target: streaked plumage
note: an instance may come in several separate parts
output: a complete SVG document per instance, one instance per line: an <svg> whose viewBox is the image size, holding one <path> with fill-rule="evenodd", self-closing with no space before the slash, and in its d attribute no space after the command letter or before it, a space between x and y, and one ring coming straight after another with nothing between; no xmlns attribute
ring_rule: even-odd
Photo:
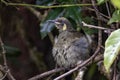
<svg viewBox="0 0 120 80"><path fill-rule="evenodd" d="M59 18L53 21L58 29L59 29L59 33L58 37L55 38L55 41L52 52L54 58L57 64L62 67L72 67L76 65L79 61L81 62L89 58L90 49L90 45L91 41L90 42L90 37L85 35L85 34L78 32L73 29L71 24L67 19L62 17L63 18ZM63 27L67 26L66 27L66 28Z"/></svg>

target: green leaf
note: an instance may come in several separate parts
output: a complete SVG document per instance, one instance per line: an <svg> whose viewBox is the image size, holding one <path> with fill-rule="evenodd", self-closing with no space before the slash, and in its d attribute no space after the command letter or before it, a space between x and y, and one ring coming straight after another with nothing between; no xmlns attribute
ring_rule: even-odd
<svg viewBox="0 0 120 80"><path fill-rule="evenodd" d="M120 10L120 0L111 0L111 2L114 6Z"/></svg>
<svg viewBox="0 0 120 80"><path fill-rule="evenodd" d="M69 8L65 8L65 15L64 16L68 18L72 24L75 29L79 31L81 29L80 25L81 27L81 20L82 22L81 15L81 7L67 7Z"/></svg>
<svg viewBox="0 0 120 80"><path fill-rule="evenodd" d="M55 19L60 16L62 15L62 9L60 8L56 8L58 9L51 10L48 14L46 18L43 22L40 23L41 28L40 32L41 36L42 39L46 37L48 32L51 32L52 28L53 30L54 25L51 23L47 22L47 20L50 20Z"/></svg>
<svg viewBox="0 0 120 80"><path fill-rule="evenodd" d="M120 22L120 10L116 10L113 14L112 17L108 22L108 24L110 24L114 22Z"/></svg>
<svg viewBox="0 0 120 80"><path fill-rule="evenodd" d="M108 38L105 43L105 47L104 58L104 65L107 72L109 72L109 70L115 59L117 58L118 54L120 54L120 29L119 29L117 30L116 30L113 32L111 34Z"/></svg>
<svg viewBox="0 0 120 80"><path fill-rule="evenodd" d="M97 4L99 5L104 3L108 0L97 0Z"/></svg>
<svg viewBox="0 0 120 80"><path fill-rule="evenodd" d="M76 23L80 23L82 21L81 18L81 8L79 7L69 7L65 9L65 13L66 11L65 16L65 17L69 17L73 19L73 21L74 19Z"/></svg>

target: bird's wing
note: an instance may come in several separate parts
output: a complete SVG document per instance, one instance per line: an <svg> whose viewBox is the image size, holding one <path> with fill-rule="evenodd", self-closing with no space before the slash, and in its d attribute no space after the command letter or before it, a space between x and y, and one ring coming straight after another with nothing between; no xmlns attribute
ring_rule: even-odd
<svg viewBox="0 0 120 80"><path fill-rule="evenodd" d="M82 36L82 37L78 39L73 41L71 44L71 48L75 54L78 53L79 53L79 54L83 60L88 58L89 57L90 49L90 45L88 41L85 36Z"/></svg>

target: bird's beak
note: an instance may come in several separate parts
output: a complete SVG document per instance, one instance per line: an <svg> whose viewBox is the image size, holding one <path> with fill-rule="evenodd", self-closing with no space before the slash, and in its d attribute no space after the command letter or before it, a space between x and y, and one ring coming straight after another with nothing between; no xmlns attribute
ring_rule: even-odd
<svg viewBox="0 0 120 80"><path fill-rule="evenodd" d="M57 22L54 20L48 20L47 22L53 23Z"/></svg>
<svg viewBox="0 0 120 80"><path fill-rule="evenodd" d="M55 20L48 20L47 22L58 24L61 24Z"/></svg>

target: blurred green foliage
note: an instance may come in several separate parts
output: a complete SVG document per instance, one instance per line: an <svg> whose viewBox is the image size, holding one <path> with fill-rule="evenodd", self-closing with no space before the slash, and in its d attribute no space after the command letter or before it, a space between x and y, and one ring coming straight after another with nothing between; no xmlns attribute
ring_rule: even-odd
<svg viewBox="0 0 120 80"><path fill-rule="evenodd" d="M40 32L42 37L43 38L47 36L47 33L52 31L54 27L54 25L47 22L47 20L50 20L55 19L59 17L65 17L69 19L70 21L74 26L74 29L75 27L78 31L79 29L80 31L81 25L82 27L81 22L83 19L81 10L82 8L78 6L79 7L68 7L60 8L50 9L50 12L49 10L47 17L44 19L45 20L40 23L41 28ZM62 0L57 0L57 2L55 4L71 4L72 3L73 4L78 3L77 0L68 0L70 1ZM87 17L86 20L87 20L91 23L92 23L92 20L89 20L91 18L88 19ZM90 34L90 30L89 29L85 30L88 31ZM47 2L49 3L45 3L47 4L51 4L51 2ZM43 4L45 5L44 2ZM40 0L36 0L38 1ZM54 3L52 4L54 5Z"/></svg>
<svg viewBox="0 0 120 80"><path fill-rule="evenodd" d="M120 22L120 10L115 10L113 14L112 15L112 19L111 17L108 23L109 24L116 22Z"/></svg>
<svg viewBox="0 0 120 80"><path fill-rule="evenodd" d="M118 22L119 24L120 20L120 10L114 9L112 5L111 7L111 3L108 5L112 14L112 17L108 18L107 19L108 23L109 25L107 25L107 21L106 23L99 20L97 18L93 7L86 7L94 10L84 10L84 5L80 7L79 6L69 7L50 8L49 9L45 8L46 9L40 9L40 13L44 13L45 10L47 14L42 20L39 25L40 27L40 31L41 37L44 40L37 40L40 39L40 36L32 33L34 33L38 31L36 30L34 31L30 29L39 29L35 27L36 25L37 20L33 19L36 17L32 15L34 18L30 18L31 16L30 12L26 13L25 8L24 10L22 5L22 8L18 6L7 6L8 7L7 9L4 3L4 7L5 6L3 9L5 8L4 13L6 14L7 12L7 17L5 17L5 19L8 25L6 26L5 26L7 30L6 29L5 34L10 34L9 33L9 31L12 35L14 32L18 32L20 35L18 36L22 36L21 39L22 40L26 42L28 40L29 44L30 43L29 47L25 48L25 50L26 50L30 47L27 57L25 54L27 54L27 52L25 51L24 57L26 57L23 59L22 57L20 61L27 61L24 64L28 63L28 61L24 60L29 57L28 56L29 55L31 55L29 52L31 52L33 48L34 47L38 49L46 47L46 46L50 48L51 50L51 47L47 42L49 40L48 37L45 43L47 43L48 44L42 44L43 42L46 38L45 38L50 31L51 33L54 28L54 25L46 21L51 20L58 18L59 17L65 17L69 19L73 26L76 30L80 30L82 28L85 32L89 34L98 33L97 29L89 29L88 27L84 27L81 25L81 21L83 21L89 24L96 25L98 25L98 21L101 22L101 26L107 26L112 27L110 25L114 23ZM92 3L88 0L33 0L36 2L32 4L35 5L39 5L50 6L66 4L75 4ZM97 68L99 67L97 66L96 63L89 65L87 73L85 74L86 80L102 80L106 80L103 75L101 75ZM21 67L19 62L18 60L14 59L14 57L20 56L22 50L13 46L7 44L3 47L5 47L7 58L12 57L11 62L14 64L16 64L15 67L17 66ZM44 60L49 64L50 64L49 60L47 61L47 60L49 57L49 56L45 59L48 54L52 51L48 51L46 49L43 51L46 51L45 53L43 52L34 52L33 50L32 58L34 58L34 63L35 61L37 65L41 70L40 69L40 73L43 68L41 66L41 62L42 64L43 66L44 61L43 62L43 63L41 61ZM109 3L110 0L96 0L99 2L97 2L99 6L99 12L109 17L105 4L107 2ZM21 20L11 19L8 18L12 18L15 13L18 14L19 12L23 17L23 14L26 19L21 22L26 22L22 25L19 24L17 25L20 25L19 28L16 28L16 24L12 25L9 25L12 23L8 22L8 20L14 23L20 23ZM29 69L34 71L36 67L32 68L29 65L26 67L30 67ZM119 61L117 66L120 71L120 63ZM40 55L40 59L38 61L35 57L37 56L38 58ZM104 39L105 34L103 31L103 36L102 36ZM30 25L26 25L24 24L27 24L27 20ZM7 36L6 35L3 37L8 37L8 38L5 39L9 39L8 35ZM4 28L4 26L0 26L0 28ZM3 32L4 29L1 29L0 31ZM21 18L17 16L16 19ZM0 18L0 25L2 24ZM26 69L23 65L23 68L21 69ZM9 7L12 9L7 10ZM22 45L23 48L23 46L21 43L17 45ZM23 35L20 33L23 32ZM39 8L35 8L36 10ZM0 52L2 52L1 50L0 48ZM31 20L32 23L30 23ZM21 26L22 26L24 27L22 28ZM116 28L117 27L113 28L116 29ZM18 38L17 36L19 35L15 36ZM25 39L25 40L23 39L24 37ZM22 70L21 70L22 72L24 71ZM106 41L106 36L105 39ZM25 42L24 44L26 45ZM23 63L21 62L22 65ZM16 71L18 72L17 69ZM29 4L28 2L27 4ZM12 15L10 14L12 13ZM5 14L4 16L6 16ZM104 18L106 18L105 16ZM5 22L4 24L6 24ZM14 40L13 38L12 40ZM15 9L15 12L14 11ZM11 10L11 13L10 12ZM27 16L29 17L26 17ZM32 24L32 27L31 25ZM30 27L27 27L28 26ZM12 29L9 29L10 28ZM16 29L18 30L15 30ZM39 31L38 32L39 34ZM56 36L56 33L55 34ZM98 36L97 37L98 39ZM41 55L42 54L42 57ZM33 56L34 55L36 56ZM98 78L99 76L99 79Z"/></svg>
<svg viewBox="0 0 120 80"><path fill-rule="evenodd" d="M115 60L117 59L118 55L120 55L120 38L119 33L120 35L120 29L113 31L109 37L107 39L105 43L105 47L104 56L104 65L107 72L108 74L110 72L110 68Z"/></svg>

